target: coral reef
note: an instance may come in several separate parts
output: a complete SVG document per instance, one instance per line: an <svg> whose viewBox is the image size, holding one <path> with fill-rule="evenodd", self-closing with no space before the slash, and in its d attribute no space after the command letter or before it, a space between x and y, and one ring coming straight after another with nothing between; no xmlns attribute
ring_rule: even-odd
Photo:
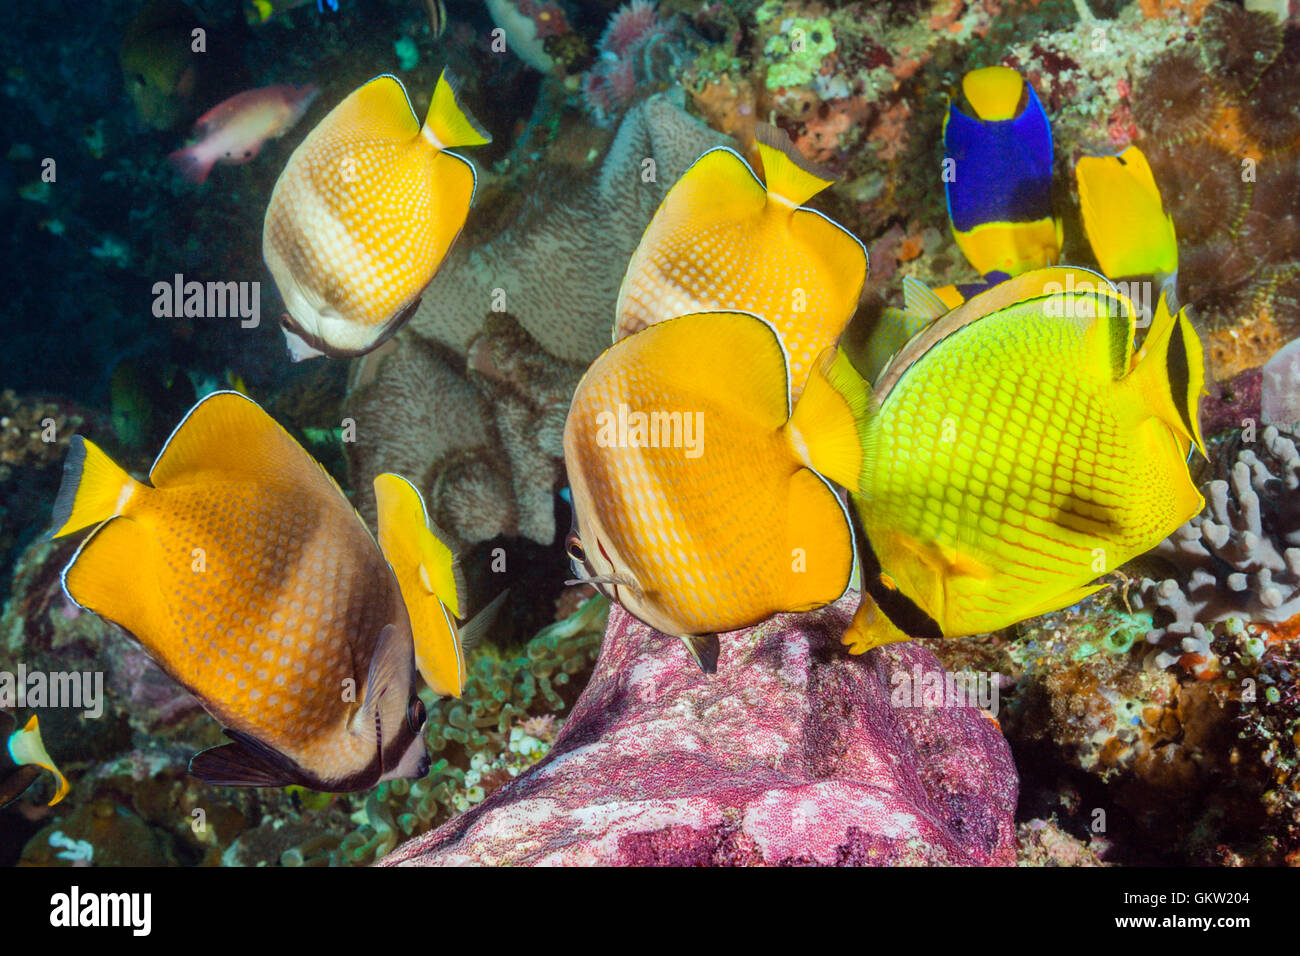
<svg viewBox="0 0 1300 956"><path fill-rule="evenodd" d="M546 754L562 721L558 715L572 705L597 657L609 603L600 597L589 599L574 614L537 634L517 656L505 658L484 652L471 660L462 699L429 699L426 738L436 762L425 779L387 781L366 797L357 828L342 838L324 839L318 831L283 852L280 861L286 865L353 865L370 863L391 851L399 842L418 835L477 804Z"/></svg>
<svg viewBox="0 0 1300 956"><path fill-rule="evenodd" d="M368 427L348 453L355 477L395 469L415 480L432 508L468 544L513 534L549 545L555 537L554 497L562 472L562 427L568 396L586 364L608 344L616 295L627 262L665 191L700 154L723 139L690 117L671 95L652 96L627 114L595 177L584 183L553 183L545 170L536 177L534 198L511 226L477 244L459 243L426 291L419 310L388 355L366 359L366 388L350 396L346 412ZM363 513L374 513L367 480L354 480Z"/></svg>
<svg viewBox="0 0 1300 956"><path fill-rule="evenodd" d="M782 615L756 627L724 636L717 676L702 675L676 641L655 632L615 606L595 673L544 761L459 818L395 851L384 864L487 863L762 864L1014 863L1014 811L1017 783L1006 744L987 715L969 706L910 706L898 689L924 674L943 675L931 653L915 644L892 645L852 659L837 646L857 596L805 615Z"/></svg>
<svg viewBox="0 0 1300 956"><path fill-rule="evenodd" d="M1278 351L1262 368L1260 421L1266 425L1276 425L1295 433L1300 433L1300 339L1295 339Z"/></svg>
<svg viewBox="0 0 1300 956"><path fill-rule="evenodd" d="M1216 451L1216 459L1229 467L1227 478L1215 478L1206 484L1207 512L1197 515L1158 546L1152 554L1170 564L1175 572L1161 579L1143 578L1133 601L1138 607L1165 612L1174 618L1166 627L1154 629L1148 637L1150 644L1179 643L1163 652L1158 663L1166 667L1184 654L1209 654L1205 625L1233 618L1249 623L1282 624L1300 613L1300 459L1294 437L1270 426L1263 429L1258 442L1248 443L1240 431Z"/></svg>

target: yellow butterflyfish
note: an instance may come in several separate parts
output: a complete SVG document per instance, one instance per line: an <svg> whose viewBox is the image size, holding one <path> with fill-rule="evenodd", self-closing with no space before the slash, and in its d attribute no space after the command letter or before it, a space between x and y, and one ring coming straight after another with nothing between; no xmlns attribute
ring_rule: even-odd
<svg viewBox="0 0 1300 956"><path fill-rule="evenodd" d="M344 358L370 352L394 333L414 312L422 294L464 226L476 187L474 165L450 149L490 142L490 137L457 100L455 77L445 70L437 82L425 123L419 123L400 81L389 75L378 76L348 96L319 123L293 153L277 181L266 214L263 236L264 259L285 302L284 331L294 360L321 354Z"/></svg>
<svg viewBox="0 0 1300 956"><path fill-rule="evenodd" d="M817 357L837 340L856 309L869 266L865 248L857 238L827 216L802 205L833 182L833 175L808 163L779 129L759 124L757 146L763 164L766 186L738 153L722 146L706 152L673 186L655 214L627 268L616 305L615 341L652 324L688 313L732 308L757 314L777 328L790 359L793 395L798 397Z"/></svg>
<svg viewBox="0 0 1300 956"><path fill-rule="evenodd" d="M812 370L798 404L792 404L789 361L776 328L744 312L708 312L661 321L614 344L595 360L578 385L566 423L564 445L574 511L574 528L566 544L576 574L662 633L681 638L703 670L712 671L720 648L715 633L752 625L778 612L812 609L836 600L848 588L854 563L854 545L846 508L830 482L857 485L873 454L863 435L871 413L869 392L842 355L828 349Z"/></svg>
<svg viewBox="0 0 1300 956"><path fill-rule="evenodd" d="M1089 242L1103 273L1112 278L1152 275L1162 279L1176 272L1178 265L1177 241L1172 219L1166 210L1148 161L1138 147L1130 146L1118 155L1081 157L1076 168L1083 224Z"/></svg>
<svg viewBox="0 0 1300 956"><path fill-rule="evenodd" d="M923 330L890 362L874 386L879 410L869 424L878 462L853 494L855 528L862 565L863 603L843 641L855 652L910 636L953 637L986 632L1075 603L1099 588L1094 580L1159 543L1203 505L1185 463L1189 444L1203 450L1196 411L1205 376L1200 342L1184 311L1172 314L1163 302L1140 353L1134 354L1134 306L1103 277L1084 269L1054 268L1025 273L974 297Z"/></svg>
<svg viewBox="0 0 1300 956"><path fill-rule="evenodd" d="M423 776L430 764L422 733L426 713L417 692L411 627L396 576L370 533L337 485L292 437L250 399L226 390L200 400L173 432L144 481L133 479L92 443L74 435L54 509L53 534L60 537L95 525L62 574L68 598L128 632L225 727L233 742L194 756L189 772L209 783L233 786L302 786L329 792L368 789L382 780Z"/></svg>

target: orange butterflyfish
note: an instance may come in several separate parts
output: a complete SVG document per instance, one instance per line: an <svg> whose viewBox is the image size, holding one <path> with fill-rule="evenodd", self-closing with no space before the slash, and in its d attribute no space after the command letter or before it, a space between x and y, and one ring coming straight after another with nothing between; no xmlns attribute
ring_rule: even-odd
<svg viewBox="0 0 1300 956"><path fill-rule="evenodd" d="M422 294L464 226L476 187L474 165L449 149L491 142L489 137L458 101L456 80L445 70L437 82L425 123L421 127L400 81L389 75L378 76L349 95L316 126L294 152L277 181L265 217L262 253L288 310L281 322L294 360L323 354L341 358L370 352L393 334L414 312Z"/></svg>
<svg viewBox="0 0 1300 956"><path fill-rule="evenodd" d="M387 472L376 476L373 483L378 509L378 541L395 572L409 614L414 641L416 666L427 685L438 695L460 698L465 682L465 648L473 646L489 626L506 594L502 594L462 627L457 622L466 603L466 584L449 536L430 520L421 494L407 479Z"/></svg>
<svg viewBox="0 0 1300 956"><path fill-rule="evenodd" d="M855 311L868 270L867 250L856 237L825 215L802 205L833 182L833 175L805 161L780 129L759 123L756 140L767 183L762 182L739 154L723 146L703 154L670 190L654 216L628 266L618 296L614 334L615 341L654 323L684 314L719 309L737 309L757 314L775 326L790 357L793 396L798 397L817 357L837 340Z"/></svg>
<svg viewBox="0 0 1300 956"><path fill-rule="evenodd" d="M72 601L130 633L168 674L189 690L224 727L232 742L194 756L189 771L201 780L217 785L277 787L293 784L333 792L368 789L382 780L423 776L430 764L422 734L426 713L418 695L411 626L395 572L339 487L309 454L255 403L238 393L223 390L201 400L175 429L143 482L132 478L91 442L74 436L53 513L54 537L96 525L62 573L63 588Z"/></svg>
<svg viewBox="0 0 1300 956"><path fill-rule="evenodd" d="M758 317L744 312L709 312L668 319L618 341L595 360L579 383L566 421L564 448L574 510L574 526L566 545L576 573L651 627L682 640L705 672L715 669L719 647L716 633L752 625L779 612L813 609L838 599L849 585L856 554L847 511L831 482L857 487L872 455L862 436L871 415L870 395L842 352L830 348L815 362L798 403L791 400L789 360L776 328Z"/></svg>

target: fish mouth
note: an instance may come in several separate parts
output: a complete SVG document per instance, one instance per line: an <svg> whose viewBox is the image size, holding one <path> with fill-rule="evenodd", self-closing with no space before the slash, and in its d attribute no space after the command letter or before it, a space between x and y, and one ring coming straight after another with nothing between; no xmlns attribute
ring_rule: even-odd
<svg viewBox="0 0 1300 956"><path fill-rule="evenodd" d="M423 297L417 297L413 302L394 315L385 325L376 338L364 347L355 349L340 348L329 343L322 337L303 328L289 312L282 313L280 321L282 328L302 340L306 345L325 356L332 358L356 358L374 351L390 339L408 322L418 309Z"/></svg>
<svg viewBox="0 0 1300 956"><path fill-rule="evenodd" d="M618 588L623 587L639 600L644 599L643 591L638 582L630 576L622 573L599 574L584 553L581 558L570 550L571 567L576 577L566 581L565 585L591 585L608 598L623 604ZM595 543L600 553L613 569L614 563L598 538L594 538ZM575 535L570 535L570 543L574 541Z"/></svg>

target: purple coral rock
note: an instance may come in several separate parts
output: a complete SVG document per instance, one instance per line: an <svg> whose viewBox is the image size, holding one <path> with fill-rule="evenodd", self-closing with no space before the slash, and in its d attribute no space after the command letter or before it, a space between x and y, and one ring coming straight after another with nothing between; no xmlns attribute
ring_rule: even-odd
<svg viewBox="0 0 1300 956"><path fill-rule="evenodd" d="M1014 811L1019 783L1009 748L996 727L981 711L967 706L897 707L890 701L903 678L943 669L931 652L917 644L892 645L853 658L838 644L856 601L851 597L819 612L780 616L753 628L724 635L717 675L704 677L676 640L666 638L614 606L594 674L546 759L481 804L438 829L406 843L384 860L385 865L489 864L706 865L825 864L1013 864L1015 856Z"/></svg>

